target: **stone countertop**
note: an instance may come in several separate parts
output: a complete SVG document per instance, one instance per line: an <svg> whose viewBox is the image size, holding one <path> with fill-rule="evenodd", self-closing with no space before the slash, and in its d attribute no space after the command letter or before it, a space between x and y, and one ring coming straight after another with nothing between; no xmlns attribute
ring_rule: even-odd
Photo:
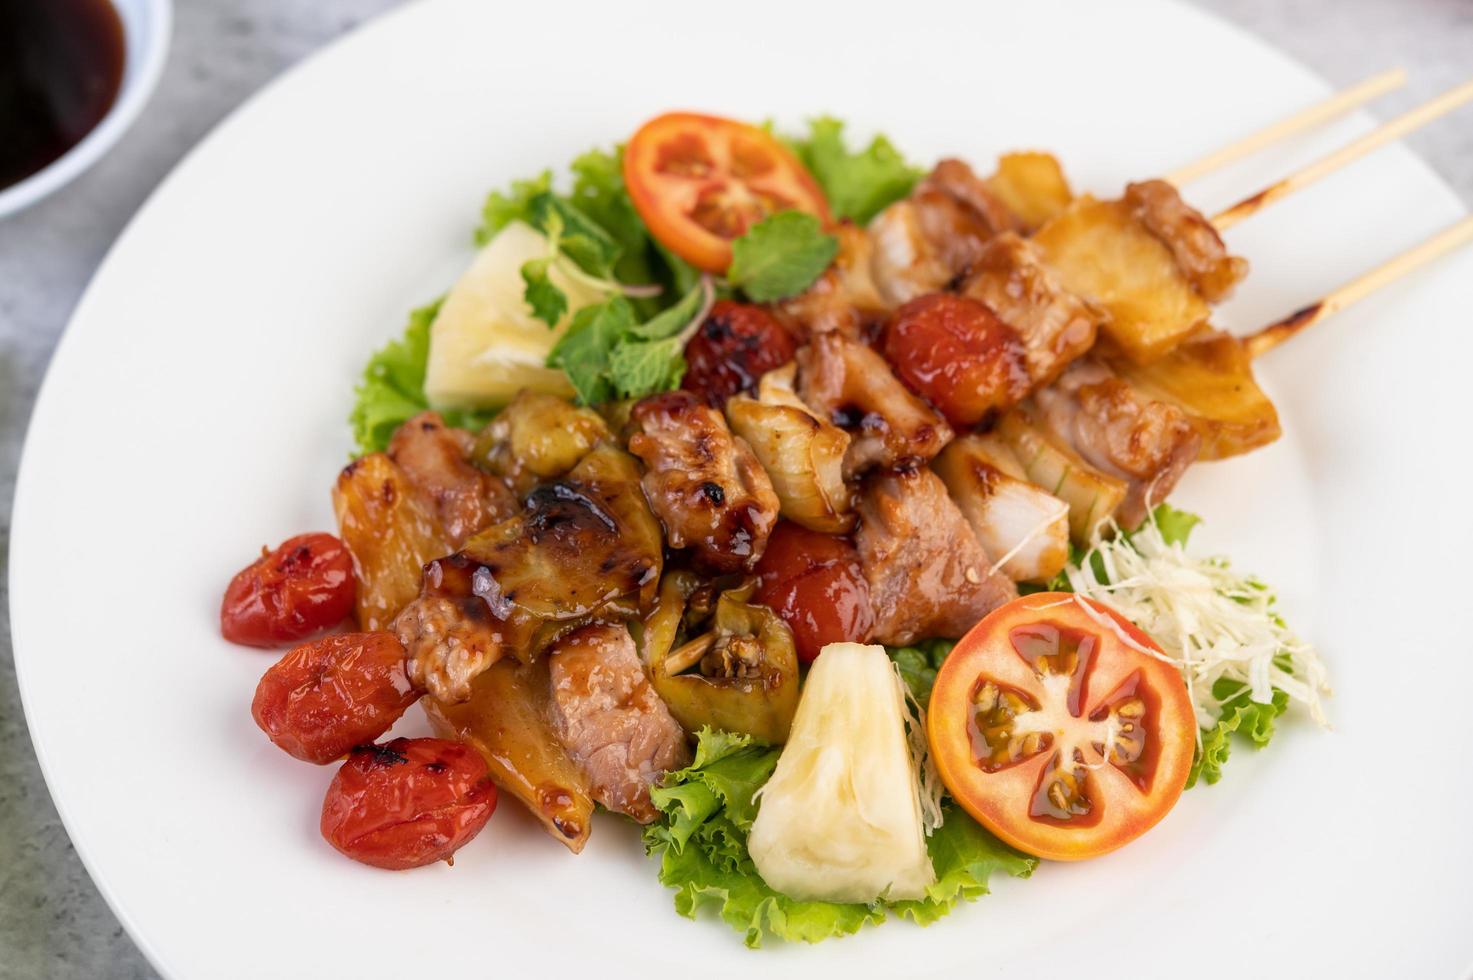
<svg viewBox="0 0 1473 980"><path fill-rule="evenodd" d="M291 64L368 18L396 4L394 0L177 0L175 35L163 81L139 121L108 157L58 195L0 224L0 978L148 978L156 975L99 896L60 824L37 766L20 708L11 656L6 578L11 500L23 433L42 375L67 318L102 256L143 200L184 153L230 110ZM1405 65L1414 73L1410 86L1375 105L1384 118L1461 81L1473 66L1473 4L1457 0L1324 0L1289 4L1278 0L1196 0L1203 6L1277 45L1342 87L1386 67ZM1464 115L1411 137L1411 144L1468 202L1473 203L1473 126Z"/></svg>

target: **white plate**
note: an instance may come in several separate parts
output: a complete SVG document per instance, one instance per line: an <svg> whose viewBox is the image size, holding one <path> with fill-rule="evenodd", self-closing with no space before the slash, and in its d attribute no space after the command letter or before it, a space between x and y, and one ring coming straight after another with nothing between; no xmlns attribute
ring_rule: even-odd
<svg viewBox="0 0 1473 980"><path fill-rule="evenodd" d="M1473 956L1467 707L1473 676L1460 571L1472 553L1465 398L1472 254L1446 260L1313 331L1262 365L1286 421L1286 438L1255 457L1194 470L1179 498L1209 516L1202 540L1280 585L1291 621L1323 647L1337 684L1333 734L1293 723L1259 756L1238 748L1223 784L1191 791L1159 829L1115 856L1078 866L1047 866L927 930L896 922L843 941L749 953L723 924L679 919L628 824L602 818L584 855L572 858L508 802L453 866L392 875L343 861L317 837L317 811L330 771L292 762L260 736L246 710L269 655L225 645L215 628L222 585L260 544L331 524L327 490L346 455L352 386L369 351L400 330L407 309L441 292L471 255L470 234L485 190L620 138L651 113L678 105L791 123L823 110L887 132L918 160L952 152L983 161L1011 146L1057 149L1080 187L1110 194L1127 178L1165 169L1325 94L1326 86L1279 55L1196 11L1163 3L852 6L781 3L558 6L443 0L397 11L291 73L222 126L178 169L120 240L76 312L36 409L16 499L11 584L16 656L35 745L71 837L112 906L153 962L169 977L409 976L444 971L482 977L535 970L781 976L974 973L1048 977L1081 968L1096 976L1463 976ZM1258 270L1222 321L1241 330L1287 311L1462 214L1454 196L1407 150L1391 148L1233 231L1230 240ZM1367 126L1358 117L1191 190L1203 205L1219 204Z"/></svg>

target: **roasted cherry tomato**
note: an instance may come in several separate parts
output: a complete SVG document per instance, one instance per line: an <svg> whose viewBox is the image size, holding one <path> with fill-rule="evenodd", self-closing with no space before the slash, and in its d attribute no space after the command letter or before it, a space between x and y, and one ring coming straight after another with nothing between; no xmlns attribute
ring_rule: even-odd
<svg viewBox="0 0 1473 980"><path fill-rule="evenodd" d="M325 797L320 824L323 837L343 854L359 862L390 870L405 870L445 860L480 832L496 807L497 794L484 759L477 751L458 742L433 738L399 739L384 744L356 747L335 776Z"/></svg>
<svg viewBox="0 0 1473 980"><path fill-rule="evenodd" d="M846 641L866 642L875 623L868 587L861 569L858 553L847 538L812 531L789 521L780 521L769 538L767 549L756 567L760 582L754 600L773 609L792 630L800 660L811 663L827 643Z"/></svg>
<svg viewBox="0 0 1473 980"><path fill-rule="evenodd" d="M356 746L376 740L418 699L405 671L405 648L392 633L380 632L334 635L293 648L265 673L258 685L252 705L253 719L275 744L298 759L323 765L339 758Z"/></svg>
<svg viewBox="0 0 1473 980"><path fill-rule="evenodd" d="M340 624L353 610L355 586L351 557L339 539L327 533L310 533L293 537L271 552L263 548L262 557L237 574L226 589L221 609L221 632L225 639L239 644L268 647L295 642Z"/></svg>
<svg viewBox="0 0 1473 980"><path fill-rule="evenodd" d="M946 418L961 430L974 426L991 412L1003 410L1024 398L1030 387L1024 347L1019 335L982 302L954 294L936 293L916 298L897 309L885 327L882 351L902 381L933 404Z"/></svg>
<svg viewBox="0 0 1473 980"><path fill-rule="evenodd" d="M792 360L797 348L791 336L765 308L724 300L716 303L685 349L687 368L681 387L699 395L714 407L721 408L729 397L741 392L753 392L763 374Z"/></svg>
<svg viewBox="0 0 1473 980"><path fill-rule="evenodd" d="M1108 606L1066 593L1038 593L1015 600L989 614L956 645L939 670L930 699L927 724L930 746L942 780L959 804L1000 839L1030 854L1056 860L1079 860L1110 852L1146 832L1168 812L1182 793L1194 754L1196 721L1185 682L1152 639Z"/></svg>
<svg viewBox="0 0 1473 980"><path fill-rule="evenodd" d="M725 273L732 259L731 242L766 217L781 210L801 210L829 223L829 210L821 189L797 158L769 133L750 125L718 117L689 113L668 113L646 122L629 140L622 159L625 183L637 212L659 242L692 265L715 274Z"/></svg>

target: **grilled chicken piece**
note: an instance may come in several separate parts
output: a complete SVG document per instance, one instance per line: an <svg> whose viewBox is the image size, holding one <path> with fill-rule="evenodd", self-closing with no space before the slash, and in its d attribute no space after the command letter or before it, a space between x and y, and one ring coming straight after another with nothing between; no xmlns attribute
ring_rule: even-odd
<svg viewBox="0 0 1473 980"><path fill-rule="evenodd" d="M871 274L874 247L870 234L846 219L832 230L839 242L839 250L830 268L800 295L775 304L774 311L781 321L797 336L805 339L817 334L835 332L854 338L861 338L867 324L883 318L889 306L875 284Z"/></svg>
<svg viewBox="0 0 1473 980"><path fill-rule="evenodd" d="M1175 187L1161 179L1128 184L1124 200L1139 221L1171 250L1177 264L1206 302L1217 304L1228 298L1237 284L1248 273L1248 262L1243 258L1229 255L1221 238L1208 220L1183 200Z"/></svg>
<svg viewBox="0 0 1473 980"><path fill-rule="evenodd" d="M750 569L760 558L777 517L779 502L770 480L746 442L731 433L722 414L689 391L676 391L648 397L635 405L630 420L637 430L628 440L629 450L643 461L647 469L641 482L651 507L663 523L671 549L691 548L695 561L709 572L726 573Z"/></svg>
<svg viewBox="0 0 1473 980"><path fill-rule="evenodd" d="M650 800L649 791L667 771L685 766L690 761L684 732L650 685L627 627L620 625L594 624L582 627L563 637L552 647L549 660L554 724L560 740L591 782L593 798L610 810L626 814L641 823L651 823L659 814Z"/></svg>
<svg viewBox="0 0 1473 980"><path fill-rule="evenodd" d="M1039 387L1052 381L1071 362L1085 353L1094 345L1101 314L1079 297L1065 289L1043 261L1043 257L1031 242L1010 231L994 237L974 262L961 286L961 293L988 306L1021 337L1025 347L1025 359L1031 387Z"/></svg>
<svg viewBox="0 0 1473 980"><path fill-rule="evenodd" d="M1024 470L1009 447L997 435L965 435L951 442L932 464L992 562L1004 561L1000 570L1013 581L1046 582L1062 569L1069 556L1069 508L1063 501L1029 482Z"/></svg>
<svg viewBox="0 0 1473 980"><path fill-rule="evenodd" d="M524 389L496 416L475 441L473 458L490 471L506 480L518 497L524 497L540 482L560 477L570 470L600 442L610 439L609 429L603 418L591 409L577 407L559 396Z"/></svg>
<svg viewBox="0 0 1473 980"><path fill-rule="evenodd" d="M540 486L530 494L521 513L474 536L461 551L426 566L422 593L395 619L394 630L407 649L409 676L418 688L445 702L461 702L470 697L472 679L505 655L530 663L555 636L598 615L633 616L653 602L662 564L661 531L641 492L637 465L630 455L604 444L590 453L562 479Z"/></svg>
<svg viewBox="0 0 1473 980"><path fill-rule="evenodd" d="M898 646L926 637L959 638L988 612L1018 595L1012 581L990 569L992 565L966 518L952 501L941 479L926 468L879 474L868 480L859 504L860 525L855 538L875 615L874 642Z"/></svg>
<svg viewBox="0 0 1473 980"><path fill-rule="evenodd" d="M363 631L387 630L399 612L419 594L422 569L426 563L451 551L437 517L401 467L386 455L378 452L354 460L340 473L331 495L340 535L352 558L356 581L356 618Z"/></svg>
<svg viewBox="0 0 1473 980"><path fill-rule="evenodd" d="M457 705L423 697L421 703L437 736L460 740L481 752L498 787L521 801L554 838L578 854L589 837L594 802L591 783L581 767L570 758L553 726L552 686L546 658L524 665L508 658L495 664L472 680L470 699Z"/></svg>
<svg viewBox="0 0 1473 980"><path fill-rule="evenodd" d="M951 158L940 162L906 199L893 203L873 219L868 229L874 248L870 271L880 296L892 307L940 289L974 262L988 239L1004 230L1022 230L1022 223L965 163Z"/></svg>
<svg viewBox="0 0 1473 980"><path fill-rule="evenodd" d="M476 532L515 514L520 505L504 483L468 462L477 437L467 431L447 426L437 413L426 411L409 419L396 430L388 447L388 454L430 505L444 533L449 549L457 548Z"/></svg>
<svg viewBox="0 0 1473 980"><path fill-rule="evenodd" d="M1255 381L1250 357L1240 341L1224 332L1208 331L1191 337L1162 358L1148 365L1136 365L1125 359L1110 360L1111 367L1134 389L1147 398L1164 401L1181 409L1202 438L1199 460L1217 460L1245 453L1275 441L1282 434L1275 406Z"/></svg>
<svg viewBox="0 0 1473 980"><path fill-rule="evenodd" d="M866 345L833 333L819 336L797 353L799 396L812 412L849 431L853 438L845 457L845 474L850 477L877 465L889 468L923 464L935 456L952 437L952 430L943 418L909 390L894 376L884 358Z"/></svg>
<svg viewBox="0 0 1473 980"><path fill-rule="evenodd" d="M1176 406L1149 398L1134 389L1100 361L1092 358L1076 362L1052 385L1037 392L1034 397L1044 426L1103 474L1126 481L1127 493L1115 515L1118 523L1126 529L1137 527L1154 505L1165 500L1191 462L1197 458L1202 439L1183 411Z"/></svg>

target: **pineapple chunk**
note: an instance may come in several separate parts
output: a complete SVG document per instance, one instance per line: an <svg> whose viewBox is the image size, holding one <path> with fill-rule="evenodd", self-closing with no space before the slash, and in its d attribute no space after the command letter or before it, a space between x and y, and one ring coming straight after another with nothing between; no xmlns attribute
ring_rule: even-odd
<svg viewBox="0 0 1473 980"><path fill-rule="evenodd" d="M555 262L549 277L568 297L569 309L554 329L533 316L523 297L525 285L520 272L523 263L547 254L547 238L523 222L512 222L485 246L447 295L430 330L430 343L425 384L426 397L433 408L478 409L502 407L522 388L571 398L574 392L562 371L545 367L545 357L564 332L576 309L603 300L605 293L570 276Z"/></svg>
<svg viewBox="0 0 1473 980"><path fill-rule="evenodd" d="M1235 337L1210 330L1187 340L1162 358L1148 365L1136 365L1122 359L1113 365L1123 379L1145 395L1180 407L1202 438L1199 460L1217 460L1245 453L1277 440L1281 430L1275 407L1256 382L1248 353Z"/></svg>
<svg viewBox="0 0 1473 980"><path fill-rule="evenodd" d="M1040 152L1016 152L1000 156L995 173L987 181L988 188L1031 230L1039 228L1062 212L1072 200L1072 194L1058 161L1052 154Z"/></svg>
<svg viewBox="0 0 1473 980"><path fill-rule="evenodd" d="M1103 332L1136 363L1148 363L1166 354L1207 319L1210 309L1181 271L1170 249L1134 217L1129 207L1121 201L1102 201L1082 196L1038 231L1033 240L1065 287L1104 308L1109 315L1102 327Z"/></svg>

